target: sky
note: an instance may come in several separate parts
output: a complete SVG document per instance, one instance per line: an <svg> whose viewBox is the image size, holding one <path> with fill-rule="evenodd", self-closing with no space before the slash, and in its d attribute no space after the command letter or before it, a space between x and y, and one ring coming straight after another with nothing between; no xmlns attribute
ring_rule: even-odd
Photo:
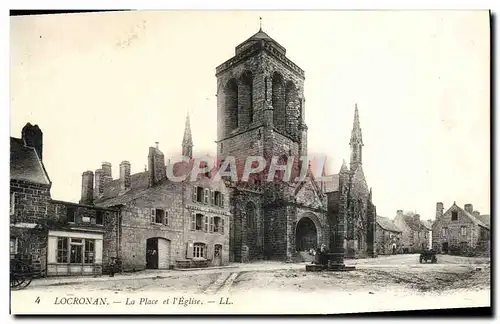
<svg viewBox="0 0 500 324"><path fill-rule="evenodd" d="M217 118L215 67L234 56L234 48L259 30L260 16L263 30L288 50L286 56L305 71L304 94L309 153L328 156L329 173L337 173L344 159L349 160L349 142L356 102L358 106L363 137L363 169L379 215L393 218L398 209L418 212L422 219L434 219L436 202L443 202L447 210L455 201L460 207L469 202L484 215L490 213L490 48L489 15L486 11L191 11L141 11L135 12L52 15L20 17L10 17L10 136L20 137L22 127L28 122L39 125L44 135L44 163L52 182L52 198L77 202L80 197L82 171L99 169L102 161L112 162L113 177L118 178L120 161L126 160L131 163L132 173L143 171L147 163L148 147L157 142L167 157L180 154L186 112L190 114L195 154L215 154Z"/></svg>

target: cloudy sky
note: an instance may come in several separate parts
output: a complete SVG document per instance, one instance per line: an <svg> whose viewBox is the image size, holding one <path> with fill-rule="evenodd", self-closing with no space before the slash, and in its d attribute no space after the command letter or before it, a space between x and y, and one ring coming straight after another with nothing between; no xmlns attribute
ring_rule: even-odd
<svg viewBox="0 0 500 324"><path fill-rule="evenodd" d="M460 207L469 202L482 213L490 213L490 105L489 18L487 11L366 11L166 12L144 12L138 12L12 17L10 34L11 136L20 137L21 128L28 122L39 125L44 133L44 162L53 183L52 196L56 199L76 201L80 198L81 172L99 168L102 161L112 162L114 178L118 176L118 165L123 160L131 161L133 173L143 171L147 161L148 147L158 141L165 155L180 155L185 115L190 111L195 153L215 153L216 127L216 88L215 67L234 55L234 47L258 31L261 16L265 31L287 49L287 56L305 71L306 117L309 153L327 155L330 173L337 173L343 158L349 159L349 141L355 102L359 109L364 142L363 166L379 215L393 218L397 209L417 211L425 219L434 219L436 201L442 201L447 209L455 200Z"/></svg>

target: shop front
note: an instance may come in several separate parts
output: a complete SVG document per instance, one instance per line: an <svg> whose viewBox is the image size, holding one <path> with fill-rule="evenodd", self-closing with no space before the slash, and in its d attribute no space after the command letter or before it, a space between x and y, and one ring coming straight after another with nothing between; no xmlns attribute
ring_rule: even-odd
<svg viewBox="0 0 500 324"><path fill-rule="evenodd" d="M49 231L48 236L47 263L47 276L72 276L101 275L102 269L103 233L86 232L78 231Z"/></svg>

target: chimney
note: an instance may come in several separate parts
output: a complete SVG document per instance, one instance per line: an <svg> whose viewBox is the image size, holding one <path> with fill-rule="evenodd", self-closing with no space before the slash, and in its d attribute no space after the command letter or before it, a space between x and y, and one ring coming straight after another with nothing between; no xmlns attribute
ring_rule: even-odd
<svg viewBox="0 0 500 324"><path fill-rule="evenodd" d="M104 176L109 177L112 179L112 172L111 163L109 162L102 162L101 170L102 168L104 175Z"/></svg>
<svg viewBox="0 0 500 324"><path fill-rule="evenodd" d="M120 187L122 191L128 190L130 187L130 179L131 167L129 162L128 161L124 161L120 163Z"/></svg>
<svg viewBox="0 0 500 324"><path fill-rule="evenodd" d="M473 212L473 205L469 203L467 204L465 204L464 209L464 210L470 214L474 213Z"/></svg>
<svg viewBox="0 0 500 324"><path fill-rule="evenodd" d="M85 171L82 175L82 181L81 198L80 203L83 204L92 204L93 202L93 191L94 179L94 175L92 171Z"/></svg>
<svg viewBox="0 0 500 324"><path fill-rule="evenodd" d="M441 202L437 202L436 205L436 220L437 220L441 217L443 216L443 209L444 211L443 203Z"/></svg>
<svg viewBox="0 0 500 324"><path fill-rule="evenodd" d="M33 147L36 151L39 157L41 161L42 159L43 143L43 134L38 125L33 126L29 123L28 123L23 127L22 132L22 137L23 141L26 146Z"/></svg>
<svg viewBox="0 0 500 324"><path fill-rule="evenodd" d="M473 215L476 217L480 216L480 212L479 211L475 211L474 210Z"/></svg>
<svg viewBox="0 0 500 324"><path fill-rule="evenodd" d="M403 211L401 210L397 210L397 216L403 216Z"/></svg>
<svg viewBox="0 0 500 324"><path fill-rule="evenodd" d="M148 161L149 181L149 185L152 186L157 184L166 177L166 172L165 161L163 153L159 149L158 142L156 142L156 147L150 147L149 150Z"/></svg>
<svg viewBox="0 0 500 324"><path fill-rule="evenodd" d="M105 177L104 172L102 169L99 169L95 170L95 177L94 194L94 198L96 199L101 197L104 192L104 183Z"/></svg>

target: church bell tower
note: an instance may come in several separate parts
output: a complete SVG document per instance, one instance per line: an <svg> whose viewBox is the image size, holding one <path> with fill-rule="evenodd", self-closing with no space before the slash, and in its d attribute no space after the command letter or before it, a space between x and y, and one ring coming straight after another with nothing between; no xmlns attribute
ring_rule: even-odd
<svg viewBox="0 0 500 324"><path fill-rule="evenodd" d="M304 121L304 71L291 61L286 55L286 49L261 29L258 32L236 47L234 56L216 68L217 86L217 155L219 162L230 156L235 157L238 171L243 169L246 157L251 156L262 156L267 159L275 156L285 158L307 154L307 128Z"/></svg>

